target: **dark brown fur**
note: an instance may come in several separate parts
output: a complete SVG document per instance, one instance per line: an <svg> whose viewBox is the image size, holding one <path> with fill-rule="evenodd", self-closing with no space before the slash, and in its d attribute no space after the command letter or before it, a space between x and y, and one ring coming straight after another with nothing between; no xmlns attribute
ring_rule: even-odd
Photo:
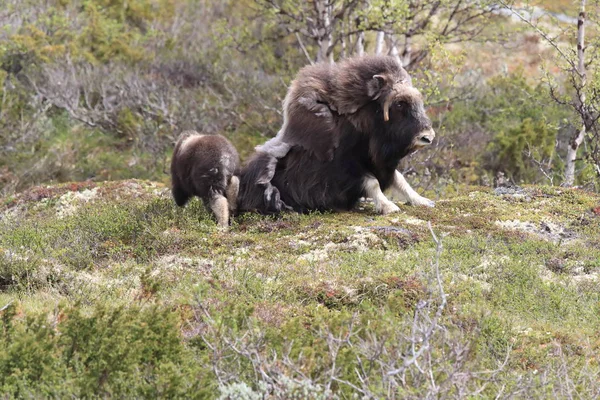
<svg viewBox="0 0 600 400"><path fill-rule="evenodd" d="M270 183L275 173L278 161L275 157L263 152L255 152L250 158L243 169L240 178L240 189L238 199L238 207L243 211L253 211L265 214L274 214L283 211L289 211L294 210L281 200L280 191Z"/></svg>
<svg viewBox="0 0 600 400"><path fill-rule="evenodd" d="M284 123L277 136L258 148L257 153L242 171L240 205L242 210L255 208L259 202L260 192L264 192L262 206L283 209L290 206L299 211L318 209L349 209L364 195L377 195L380 206L379 211L384 213L397 211L397 207L384 197L381 191L391 186L410 203L432 205L430 201L418 195L397 173L396 168L400 159L416 149L432 142L434 135L430 121L425 112L421 95L412 85L411 78L394 58L385 56L366 56L346 60L336 65L320 64L303 68L290 87L284 103ZM273 193L278 193L277 204L273 207Z"/></svg>
<svg viewBox="0 0 600 400"><path fill-rule="evenodd" d="M191 197L199 196L214 213L220 226L227 226L230 212L236 209L239 182L239 156L235 148L227 139L220 135L202 135L194 131L186 131L181 134L175 146L171 163L172 193L177 206L184 206Z"/></svg>
<svg viewBox="0 0 600 400"><path fill-rule="evenodd" d="M339 133L335 128L335 119L337 115L350 116L370 102L379 101L383 107L385 100L397 89L404 91L412 88L411 78L393 57L381 56L364 56L347 59L337 64L321 63L302 68L290 86L283 105L284 122L277 136L256 149L270 154L277 158L282 158L292 146L299 145L316 156L320 160L331 160L340 140ZM380 79L373 79L376 75Z"/></svg>

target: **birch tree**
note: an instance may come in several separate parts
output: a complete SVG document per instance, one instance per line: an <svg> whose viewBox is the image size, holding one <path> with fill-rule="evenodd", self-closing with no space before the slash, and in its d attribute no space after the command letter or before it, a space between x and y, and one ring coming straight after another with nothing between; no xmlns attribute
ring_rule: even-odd
<svg viewBox="0 0 600 400"><path fill-rule="evenodd" d="M438 40L448 44L471 40L480 35L486 26L486 17L490 16L496 9L492 0L482 0L475 2L458 0L254 0L259 16L269 15L275 19L274 24L289 35L293 35L300 49L310 62L332 62L340 57L354 54L361 55L367 51L378 54L386 53L395 56L407 67L418 64L428 55L428 40Z"/></svg>
<svg viewBox="0 0 600 400"><path fill-rule="evenodd" d="M316 17L316 24L311 28L318 44L318 49L316 61L319 62L327 61L331 63L334 61L332 47L333 49L332 29L333 31L332 19L334 18L333 13L333 2L329 0L314 0L314 5Z"/></svg>
<svg viewBox="0 0 600 400"><path fill-rule="evenodd" d="M575 163L577 156L577 152L582 143L588 129L586 122L589 117L586 105L586 96L585 91L587 80L585 62L585 10L586 0L581 0L581 9L578 17L577 44L577 68L573 69L576 75L575 89L577 94L574 103L576 108L582 117L583 121L579 130L573 137L569 145L566 160L566 164L564 184L567 186L572 186L575 180Z"/></svg>
<svg viewBox="0 0 600 400"><path fill-rule="evenodd" d="M577 126L569 140L565 160L563 186L573 186L577 176L577 161L585 159L592 163L597 175L600 176L600 138L598 132L598 124L600 100L599 79L596 62L600 54L600 41L596 36L586 47L586 0L579 0L579 14L571 29L566 29L564 35L556 35L551 31L555 24L544 24L539 20L540 10L532 7L515 8L512 3L501 1L499 2L518 19L539 35L553 50L555 57L549 62L560 68L564 82L562 89L553 75L546 71L546 80L550 87L550 93L553 100L562 105L571 107L577 117ZM592 15L599 16L599 6L597 1L592 10ZM578 158L583 143L586 148L583 157ZM588 82L588 71L592 71L592 81ZM596 18L596 27L600 27ZM592 53L587 52L588 48Z"/></svg>

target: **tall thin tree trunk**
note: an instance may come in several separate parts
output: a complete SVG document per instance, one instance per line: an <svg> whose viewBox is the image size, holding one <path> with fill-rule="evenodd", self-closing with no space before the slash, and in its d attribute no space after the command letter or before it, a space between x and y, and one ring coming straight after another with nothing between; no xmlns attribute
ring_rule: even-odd
<svg viewBox="0 0 600 400"><path fill-rule="evenodd" d="M584 91L587 81L584 58L585 52L584 40L585 38L585 10L586 0L581 0L581 7L578 19L577 50L578 54L578 73L580 80L577 102L578 106L578 110L582 118L581 124L581 128L572 138L569 145L567 154L565 172L564 186L573 186L575 179L575 162L577 155L577 151L584 139L586 132L586 109L585 105L586 99Z"/></svg>
<svg viewBox="0 0 600 400"><path fill-rule="evenodd" d="M411 36L407 34L405 37L405 44L401 59L403 67L407 67L411 62L412 52L412 36Z"/></svg>
<svg viewBox="0 0 600 400"><path fill-rule="evenodd" d="M365 33L362 29L362 22L361 17L356 17L358 18L355 18L354 22L356 26L356 30L358 31L353 51L354 54L360 56L364 55L364 47Z"/></svg>
<svg viewBox="0 0 600 400"><path fill-rule="evenodd" d="M334 62L332 45L333 43L331 29L331 16L333 5L327 0L315 0L315 9L317 13L318 36L317 41L319 48L317 55L317 62L328 61L332 64Z"/></svg>
<svg viewBox="0 0 600 400"><path fill-rule="evenodd" d="M326 22L325 24L327 28L327 41L328 45L327 52L327 56L330 64L334 64L333 43L332 32L332 28L331 23L332 25L333 9L333 2L328 0L327 1L327 5Z"/></svg>
<svg viewBox="0 0 600 400"><path fill-rule="evenodd" d="M378 31L376 37L376 41L375 54L378 55L382 53L383 49L385 34L383 31Z"/></svg>
<svg viewBox="0 0 600 400"><path fill-rule="evenodd" d="M364 41L365 33L363 32L359 32L357 36L357 38L354 50L354 54L360 56L364 55Z"/></svg>
<svg viewBox="0 0 600 400"><path fill-rule="evenodd" d="M356 39L356 44L354 47L354 52L357 56L361 56L365 54L365 33L363 32L359 32L358 36Z"/></svg>
<svg viewBox="0 0 600 400"><path fill-rule="evenodd" d="M394 35L390 34L388 34L389 44L389 55L390 55L397 59L400 64L402 64L402 60L399 53Z"/></svg>
<svg viewBox="0 0 600 400"><path fill-rule="evenodd" d="M347 57L347 46L345 30L345 25L343 22L341 25L341 49L340 58L342 58L342 59Z"/></svg>

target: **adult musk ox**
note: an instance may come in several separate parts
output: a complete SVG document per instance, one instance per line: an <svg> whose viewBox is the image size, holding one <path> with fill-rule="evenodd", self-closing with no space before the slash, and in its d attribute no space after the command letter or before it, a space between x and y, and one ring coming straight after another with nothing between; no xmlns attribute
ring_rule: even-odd
<svg viewBox="0 0 600 400"><path fill-rule="evenodd" d="M172 194L177 205L183 207L192 196L197 196L202 199L206 207L212 210L220 227L228 227L230 212L235 212L237 203L239 184L239 157L235 148L227 139L220 135L203 135L193 131L185 131L179 137L174 149L171 165L172 189Z"/></svg>
<svg viewBox="0 0 600 400"><path fill-rule="evenodd" d="M414 151L431 143L435 136L430 120L426 114L421 94L412 84L410 76L392 56L365 56L346 60L338 64L317 64L303 68L291 85L283 104L284 122L277 136L260 146L242 171L238 206L242 210L256 210L267 213L289 208L302 212L310 210L347 210L353 208L361 196L371 197L378 212L385 214L399 211L398 207L384 196L383 191L389 188L399 199L415 205L433 206L433 202L415 192L396 168L403 157Z"/></svg>

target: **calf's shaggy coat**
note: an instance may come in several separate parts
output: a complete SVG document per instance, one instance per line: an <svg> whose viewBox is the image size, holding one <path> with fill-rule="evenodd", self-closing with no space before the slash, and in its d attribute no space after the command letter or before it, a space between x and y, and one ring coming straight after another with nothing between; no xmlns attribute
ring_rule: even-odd
<svg viewBox="0 0 600 400"><path fill-rule="evenodd" d="M257 210L266 213L291 208L300 211L333 209L344 210L352 208L363 195L373 198L377 212L385 214L398 211L398 207L384 196L383 191L389 188L402 200L417 205L433 206L433 202L417 194L396 169L402 158L417 149L430 144L436 135L426 114L421 94L412 85L410 76L392 56L365 56L346 60L338 64L318 64L303 68L292 84L284 101L284 122L276 137L257 147L257 151L242 171L239 206L241 210Z"/></svg>
<svg viewBox="0 0 600 400"><path fill-rule="evenodd" d="M211 209L221 227L228 226L230 213L235 212L237 203L239 184L239 156L235 148L227 139L220 135L203 135L193 131L185 131L180 135L174 149L171 165L172 189L172 194L177 205L183 207L192 196L197 196L202 199L206 207Z"/></svg>

